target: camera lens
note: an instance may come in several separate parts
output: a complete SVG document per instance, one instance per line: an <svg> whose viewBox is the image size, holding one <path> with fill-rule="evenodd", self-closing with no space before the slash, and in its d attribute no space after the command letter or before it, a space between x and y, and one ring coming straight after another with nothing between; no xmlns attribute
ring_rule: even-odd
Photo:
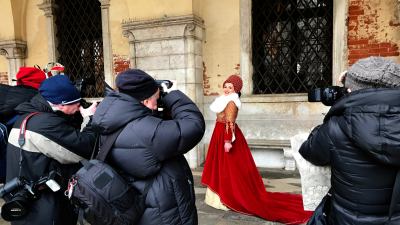
<svg viewBox="0 0 400 225"><path fill-rule="evenodd" d="M30 201L33 201L29 198L30 194L27 190L23 189L22 189L14 195L12 199L4 204L1 209L1 215L3 219L7 221L11 221L16 220L21 218L27 214L28 207L30 203Z"/></svg>

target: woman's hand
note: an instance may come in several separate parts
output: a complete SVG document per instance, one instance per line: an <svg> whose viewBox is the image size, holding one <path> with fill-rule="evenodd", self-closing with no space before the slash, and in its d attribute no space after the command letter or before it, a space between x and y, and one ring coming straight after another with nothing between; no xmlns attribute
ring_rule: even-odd
<svg viewBox="0 0 400 225"><path fill-rule="evenodd" d="M232 144L229 142L225 142L224 146L225 152L230 152L231 147L232 149Z"/></svg>

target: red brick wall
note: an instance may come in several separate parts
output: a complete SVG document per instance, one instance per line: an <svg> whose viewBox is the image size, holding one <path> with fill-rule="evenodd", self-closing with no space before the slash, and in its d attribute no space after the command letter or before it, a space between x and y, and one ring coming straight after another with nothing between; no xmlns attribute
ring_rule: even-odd
<svg viewBox="0 0 400 225"><path fill-rule="evenodd" d="M8 73L6 72L0 72L0 83L4 84L8 84Z"/></svg>
<svg viewBox="0 0 400 225"><path fill-rule="evenodd" d="M115 53L113 56L113 61L114 71L115 75L123 71L124 71L129 68L130 61L128 56L116 55Z"/></svg>
<svg viewBox="0 0 400 225"><path fill-rule="evenodd" d="M382 18L384 13L394 13L392 12L386 12L380 8L381 4L386 4L387 0L383 1L373 0L350 0L349 5L348 30L348 46L349 52L348 61L350 66L359 59L371 56L381 56L385 57L390 56L400 56L399 46L399 42L390 37L394 35L390 32L390 28L396 32L398 26L391 21L381 22L385 20L379 20L380 16Z"/></svg>

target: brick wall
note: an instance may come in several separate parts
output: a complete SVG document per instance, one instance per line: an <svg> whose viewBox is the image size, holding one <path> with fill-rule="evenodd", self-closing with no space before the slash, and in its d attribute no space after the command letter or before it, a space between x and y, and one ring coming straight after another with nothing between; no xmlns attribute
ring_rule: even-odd
<svg viewBox="0 0 400 225"><path fill-rule="evenodd" d="M387 4L387 0L383 1L373 0L350 0L349 8L348 27L348 46L349 52L348 61L350 66L359 59L371 56L381 56L385 57L390 56L400 56L399 44L399 40L396 41L393 37L393 33L398 32L398 25L389 20L386 22L383 14L388 13L397 13L395 12L388 12L382 9L382 4Z"/></svg>
<svg viewBox="0 0 400 225"><path fill-rule="evenodd" d="M6 72L0 72L0 83L4 84L8 84L8 73Z"/></svg>
<svg viewBox="0 0 400 225"><path fill-rule="evenodd" d="M113 56L113 59L114 73L117 74L128 69L129 67L130 61L128 56L116 55L115 53Z"/></svg>

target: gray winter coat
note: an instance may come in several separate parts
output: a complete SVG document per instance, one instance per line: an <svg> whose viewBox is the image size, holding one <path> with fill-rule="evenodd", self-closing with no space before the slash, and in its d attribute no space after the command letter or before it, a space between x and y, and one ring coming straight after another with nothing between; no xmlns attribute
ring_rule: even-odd
<svg viewBox="0 0 400 225"><path fill-rule="evenodd" d="M179 91L173 91L162 98L167 110L171 112L172 119L168 120L162 119L152 115L152 111L130 96L122 93L111 93L100 103L93 118L93 125L101 129L103 136L123 128L114 145L107 159L111 166L123 172L130 180L133 186L139 190L143 191L146 185L150 185L146 200L146 209L138 225L191 225L198 224L192 173L183 155L197 145L202 138L205 131L205 125L203 116L195 104L185 95Z"/></svg>

